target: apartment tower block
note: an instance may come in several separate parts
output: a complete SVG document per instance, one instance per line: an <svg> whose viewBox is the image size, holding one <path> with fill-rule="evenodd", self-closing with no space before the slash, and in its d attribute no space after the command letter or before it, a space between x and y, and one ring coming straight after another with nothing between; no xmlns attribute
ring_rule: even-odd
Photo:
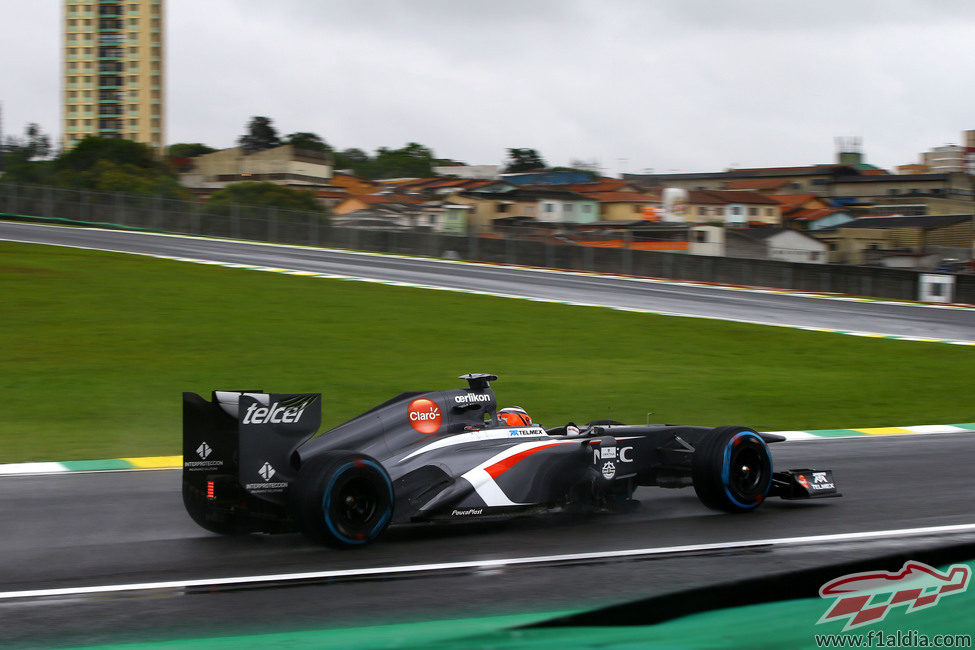
<svg viewBox="0 0 975 650"><path fill-rule="evenodd" d="M63 86L62 145L67 150L87 136L128 139L148 144L161 155L164 144L164 11L163 0L64 0Z"/></svg>

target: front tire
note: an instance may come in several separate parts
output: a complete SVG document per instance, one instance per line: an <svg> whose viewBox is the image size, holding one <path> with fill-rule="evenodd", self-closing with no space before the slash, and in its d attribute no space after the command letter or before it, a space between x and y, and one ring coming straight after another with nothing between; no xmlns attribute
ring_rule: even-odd
<svg viewBox="0 0 975 650"><path fill-rule="evenodd" d="M692 474L695 491L701 502L710 508L732 513L746 512L755 509L764 501L772 482L772 461L766 444L758 433L749 428L737 426L726 426L714 429L695 449L692 459Z"/></svg>
<svg viewBox="0 0 975 650"><path fill-rule="evenodd" d="M349 548L363 546L377 539L385 530L391 519L394 501L392 482L388 474L379 462L366 455L355 452L331 451L314 458L302 465L296 481L292 507L300 530L312 541L340 548Z"/></svg>

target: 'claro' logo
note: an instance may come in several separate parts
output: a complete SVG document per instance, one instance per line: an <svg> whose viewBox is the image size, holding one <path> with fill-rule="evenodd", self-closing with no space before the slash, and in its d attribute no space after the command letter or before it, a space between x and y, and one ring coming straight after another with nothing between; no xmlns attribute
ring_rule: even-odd
<svg viewBox="0 0 975 650"><path fill-rule="evenodd" d="M432 400L425 398L419 398L414 400L409 404L407 413L411 426L417 431L424 434L429 434L436 433L440 428L442 424L442 415L438 405Z"/></svg>

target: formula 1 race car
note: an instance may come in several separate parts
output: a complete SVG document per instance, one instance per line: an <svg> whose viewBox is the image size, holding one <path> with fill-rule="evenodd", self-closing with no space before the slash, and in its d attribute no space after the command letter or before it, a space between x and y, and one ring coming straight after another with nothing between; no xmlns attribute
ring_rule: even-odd
<svg viewBox="0 0 975 650"><path fill-rule="evenodd" d="M316 437L321 418L321 394L272 394L256 391L214 391L210 402L193 393L183 393L183 500L189 515L205 529L222 534L300 531L313 540L338 547L362 546L376 539L392 523L466 519L558 509L627 509L637 486L693 487L705 506L733 513L754 510L769 496L798 499L839 496L830 470L797 469L774 472L767 445L785 438L739 426L626 425L608 420L547 429L529 422L514 427L499 418L490 374L467 374L468 388L401 394Z"/></svg>

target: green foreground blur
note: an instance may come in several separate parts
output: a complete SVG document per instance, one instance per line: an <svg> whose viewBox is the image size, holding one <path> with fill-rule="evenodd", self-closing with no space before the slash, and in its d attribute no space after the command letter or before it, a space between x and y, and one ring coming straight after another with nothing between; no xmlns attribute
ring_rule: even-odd
<svg viewBox="0 0 975 650"><path fill-rule="evenodd" d="M921 636L933 640L936 635L960 635L968 638L969 648L975 636L975 589L943 598L934 606L907 614L905 606L893 607L881 623L863 626L842 634L843 621L816 624L832 603L832 599L809 598L700 613L649 626L612 626L609 620L606 627L575 627L516 629L522 626L565 615L569 612L522 614L490 617L216 638L185 639L98 647L116 650L165 650L170 648L220 650L279 647L336 650L348 648L385 650L390 649L445 650L449 648L511 650L555 648L588 648L605 650L717 648L748 648L778 650L784 648L817 648L817 635L843 635L850 640L824 639L835 642L831 647L857 647L856 642L863 641L861 647L882 647L890 640L922 640ZM963 563L975 571L975 560Z"/></svg>

